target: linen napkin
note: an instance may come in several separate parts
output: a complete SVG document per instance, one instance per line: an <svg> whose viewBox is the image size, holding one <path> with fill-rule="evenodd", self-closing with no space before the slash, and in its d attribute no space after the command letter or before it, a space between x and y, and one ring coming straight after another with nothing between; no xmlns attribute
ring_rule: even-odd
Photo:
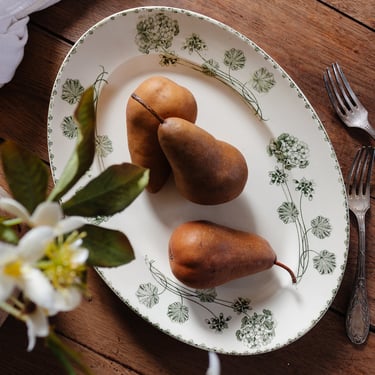
<svg viewBox="0 0 375 375"><path fill-rule="evenodd" d="M7 83L12 79L19 64L22 60L24 53L24 47L28 38L27 24L29 20L28 16L32 13L46 8L56 3L61 0L0 0L0 87Z"/></svg>

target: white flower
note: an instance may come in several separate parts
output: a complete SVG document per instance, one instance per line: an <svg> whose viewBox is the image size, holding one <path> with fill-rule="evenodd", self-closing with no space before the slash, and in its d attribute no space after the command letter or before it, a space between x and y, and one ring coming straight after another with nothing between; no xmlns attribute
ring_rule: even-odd
<svg viewBox="0 0 375 375"><path fill-rule="evenodd" d="M34 348L36 341L36 337L44 337L48 336L49 332L49 325L48 318L44 309L36 307L34 311L28 314L24 317L26 322L28 338L28 346L27 350L30 351Z"/></svg>
<svg viewBox="0 0 375 375"><path fill-rule="evenodd" d="M9 213L17 217L27 224L31 227L44 226L48 226L54 228L55 235L58 235L70 232L80 227L85 223L82 217L75 216L63 218L63 212L61 206L56 202L52 202L46 201L39 204L31 215L24 206L12 198L3 197L5 198L0 198L0 208Z"/></svg>
<svg viewBox="0 0 375 375"><path fill-rule="evenodd" d="M71 288L66 288L56 291L54 298L54 310L50 310L50 315L54 315L62 311L70 311L75 309L80 303L82 299L82 293L78 288L74 287L69 287Z"/></svg>
<svg viewBox="0 0 375 375"><path fill-rule="evenodd" d="M89 251L81 246L82 242L81 236L78 232L73 232L63 241L58 240L50 243L46 250L45 259L40 266L44 273L49 279L54 288L53 305L49 308L51 316L60 311L70 311L77 307L81 301L82 295L81 291L83 283L82 279L86 269L86 261L89 255Z"/></svg>
<svg viewBox="0 0 375 375"><path fill-rule="evenodd" d="M16 287L23 291L28 298L36 304L48 308L50 304L50 300L53 294L53 288L47 277L35 266L37 262L44 254L45 245L53 239L54 235L53 230L49 227L40 227L29 230L22 238L17 246L3 243L0 243L0 301L5 301L12 293Z"/></svg>
<svg viewBox="0 0 375 375"><path fill-rule="evenodd" d="M29 341L28 352L34 348L37 337L44 337L49 335L48 317L56 314L61 311L70 311L77 307L82 298L82 290L84 286L86 270L86 261L90 252L82 246L84 234L75 230L84 224L84 219L80 217L73 217L63 218L63 212L59 204L54 202L44 202L38 205L31 216L23 205L11 198L0 198L0 208L26 223L30 228L23 236L16 245L0 242L0 304L7 305L7 301L16 289L25 297L17 303L13 310L16 315L26 323Z"/></svg>

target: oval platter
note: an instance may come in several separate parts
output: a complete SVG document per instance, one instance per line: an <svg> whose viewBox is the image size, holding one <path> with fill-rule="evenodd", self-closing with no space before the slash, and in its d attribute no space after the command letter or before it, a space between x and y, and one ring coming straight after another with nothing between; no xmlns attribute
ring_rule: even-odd
<svg viewBox="0 0 375 375"><path fill-rule="evenodd" d="M195 97L198 105L197 124L219 139L231 143L244 154L249 168L249 178L243 193L231 202L214 206L203 206L189 202L180 196L172 179L156 194L144 192L123 212L112 217L97 217L95 223L122 230L132 243L137 259L119 268L96 269L105 282L123 302L155 327L179 340L202 349L236 355L252 355L272 351L290 344L308 332L323 316L332 302L340 285L346 265L349 233L348 212L344 184L335 153L321 121L305 96L280 65L252 41L228 26L208 17L186 10L167 7L143 7L123 11L106 18L90 28L71 49L58 72L51 96L48 120L48 143L53 179L58 179L76 142L77 130L72 114L84 89L94 84L97 115L96 159L88 174L77 184L76 189L109 165L130 161L127 143L125 108L130 94L145 79L153 75L162 75L189 89ZM270 242L279 260L291 267L297 276L297 284L292 284L289 275L278 267L230 282L214 289L194 290L179 283L171 273L168 260L168 240L174 228L186 220L209 220L238 229L258 233Z"/></svg>

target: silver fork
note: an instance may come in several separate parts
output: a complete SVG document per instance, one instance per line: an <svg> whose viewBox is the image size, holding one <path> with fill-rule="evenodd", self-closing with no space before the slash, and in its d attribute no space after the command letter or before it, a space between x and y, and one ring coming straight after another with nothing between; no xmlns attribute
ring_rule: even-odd
<svg viewBox="0 0 375 375"><path fill-rule="evenodd" d="M338 63L333 63L331 69L327 68L323 75L325 86L330 100L336 112L345 125L349 127L355 127L360 128L367 132L371 137L375 139L375 130L369 122L368 119L368 113L355 94L349 84L341 68Z"/></svg>
<svg viewBox="0 0 375 375"><path fill-rule="evenodd" d="M366 213L370 207L370 188L373 162L375 149L370 146L364 146L357 151L349 174L346 186L348 198L349 209L355 216L358 224L359 236L359 243L357 259L357 267L353 290L346 316L346 331L349 338L354 344L362 344L366 339L368 335L370 324L369 308L367 297L365 270L365 217Z"/></svg>

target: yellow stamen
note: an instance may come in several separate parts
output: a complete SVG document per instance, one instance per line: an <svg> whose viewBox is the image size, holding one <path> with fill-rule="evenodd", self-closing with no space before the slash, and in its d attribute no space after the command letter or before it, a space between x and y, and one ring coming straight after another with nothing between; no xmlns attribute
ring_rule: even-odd
<svg viewBox="0 0 375 375"><path fill-rule="evenodd" d="M45 250L45 254L46 256L38 265L51 282L56 289L64 288L74 286L81 286L86 269L85 264L77 264L72 261L75 252L72 246L74 242L82 237L79 233L75 232L65 239L59 238L56 242L52 242L48 244Z"/></svg>
<svg viewBox="0 0 375 375"><path fill-rule="evenodd" d="M4 273L7 275L15 278L21 276L21 271L22 263L20 260L16 260L16 261L8 263L4 268Z"/></svg>

